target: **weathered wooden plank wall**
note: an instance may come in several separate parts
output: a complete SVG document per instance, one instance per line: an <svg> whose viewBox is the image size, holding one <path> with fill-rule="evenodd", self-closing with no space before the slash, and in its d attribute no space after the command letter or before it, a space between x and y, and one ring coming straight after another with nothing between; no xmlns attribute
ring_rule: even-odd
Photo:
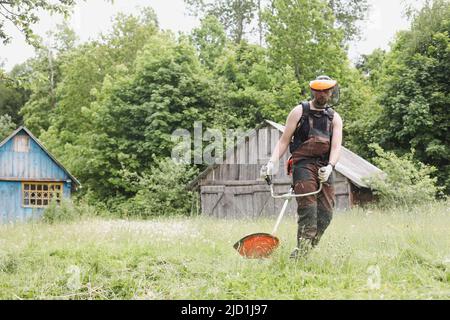
<svg viewBox="0 0 450 320"><path fill-rule="evenodd" d="M13 138L0 148L0 178L14 178L39 179L49 179L49 178L62 181L69 179L67 173L62 169L46 154L43 149L30 138L30 148L29 152L14 152L14 138Z"/></svg>
<svg viewBox="0 0 450 320"><path fill-rule="evenodd" d="M0 223L6 223L16 221L24 221L33 218L37 218L43 215L44 208L31 208L22 206L22 182L18 181L0 181ZM70 190L71 186L70 183L65 183L63 186L63 194L64 198L70 198Z"/></svg>
<svg viewBox="0 0 450 320"><path fill-rule="evenodd" d="M350 183L348 179L344 176L338 172L335 171L333 174L334 174L334 184L336 200L336 205L335 203L336 210L345 210L349 208L351 208L352 204L350 201Z"/></svg>
<svg viewBox="0 0 450 320"><path fill-rule="evenodd" d="M29 220L33 218L37 218L41 216L43 212L43 208L27 208L21 207L22 199L22 189L21 182L1 181L0 184L0 223L5 223Z"/></svg>
<svg viewBox="0 0 450 320"><path fill-rule="evenodd" d="M200 187L201 195L201 204L203 214L220 218L242 218L271 217L278 215L285 200L279 199L274 199L270 196L270 192L268 186L263 184L256 185L247 185L243 186L229 185L214 186L210 185L204 185ZM278 193L284 193L289 191L290 184L278 184L274 186L274 191ZM289 204L286 215L296 215L296 200L292 199Z"/></svg>
<svg viewBox="0 0 450 320"><path fill-rule="evenodd" d="M267 163L275 146L282 134L277 129L265 127L253 132L245 139L236 148L229 150L223 164L218 166L213 170L207 174L204 180L210 181L235 180L255 180L259 178L261 166ZM288 177L286 173L286 163L289 157L287 152L280 160L276 178L282 179Z"/></svg>

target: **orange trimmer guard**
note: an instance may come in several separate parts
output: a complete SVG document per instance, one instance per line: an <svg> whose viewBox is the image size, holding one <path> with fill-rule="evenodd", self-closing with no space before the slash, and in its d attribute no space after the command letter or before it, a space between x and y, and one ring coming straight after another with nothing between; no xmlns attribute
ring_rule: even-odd
<svg viewBox="0 0 450 320"><path fill-rule="evenodd" d="M279 239L271 234L265 233L255 233L246 236L234 244L234 248L238 251L241 256L248 258L253 258L255 259L268 257L279 244Z"/></svg>

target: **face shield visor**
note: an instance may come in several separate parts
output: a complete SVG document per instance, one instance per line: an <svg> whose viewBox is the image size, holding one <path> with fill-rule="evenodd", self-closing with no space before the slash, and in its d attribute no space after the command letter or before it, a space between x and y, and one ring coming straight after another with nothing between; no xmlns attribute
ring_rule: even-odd
<svg viewBox="0 0 450 320"><path fill-rule="evenodd" d="M310 82L311 94L313 99L315 99L318 94L322 93L326 93L331 91L331 96L327 99L326 103L332 106L338 105L340 93L339 86L335 80L329 80L315 80Z"/></svg>

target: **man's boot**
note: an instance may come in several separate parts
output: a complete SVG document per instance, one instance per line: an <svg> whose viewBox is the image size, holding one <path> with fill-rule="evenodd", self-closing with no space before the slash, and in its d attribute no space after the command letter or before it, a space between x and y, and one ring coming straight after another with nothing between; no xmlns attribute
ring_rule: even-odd
<svg viewBox="0 0 450 320"><path fill-rule="evenodd" d="M293 259L298 260L298 259L306 257L312 247L311 242L313 242L309 239L304 239L302 238L298 240L298 244L296 248L292 251L289 257L291 259Z"/></svg>

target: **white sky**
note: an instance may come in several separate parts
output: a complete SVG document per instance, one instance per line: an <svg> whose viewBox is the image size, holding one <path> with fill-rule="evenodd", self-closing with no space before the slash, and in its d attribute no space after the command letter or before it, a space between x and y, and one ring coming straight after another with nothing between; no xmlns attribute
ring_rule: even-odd
<svg viewBox="0 0 450 320"><path fill-rule="evenodd" d="M94 38L101 32L106 33L111 26L111 18L119 12L130 13L138 13L141 7L150 6L156 11L161 28L176 31L188 32L199 24L196 19L187 15L183 0L114 0L113 4L104 0L89 0L79 3L74 9L74 13L71 18L71 24L82 41ZM376 48L389 49L389 43L397 31L408 28L409 24L403 14L404 4L412 4L418 7L425 0L368 0L372 7L367 21L363 23L363 37L361 41L350 44L349 57L354 61L359 54L366 54L372 52ZM0 64L4 62L4 68L8 71L16 64L23 62L34 55L34 49L25 43L24 38L14 27L9 25L6 31L13 36L12 42L6 46L0 43ZM41 22L32 29L44 38L47 31L53 29L57 23L62 21L60 17L50 16L44 13L41 17Z"/></svg>

